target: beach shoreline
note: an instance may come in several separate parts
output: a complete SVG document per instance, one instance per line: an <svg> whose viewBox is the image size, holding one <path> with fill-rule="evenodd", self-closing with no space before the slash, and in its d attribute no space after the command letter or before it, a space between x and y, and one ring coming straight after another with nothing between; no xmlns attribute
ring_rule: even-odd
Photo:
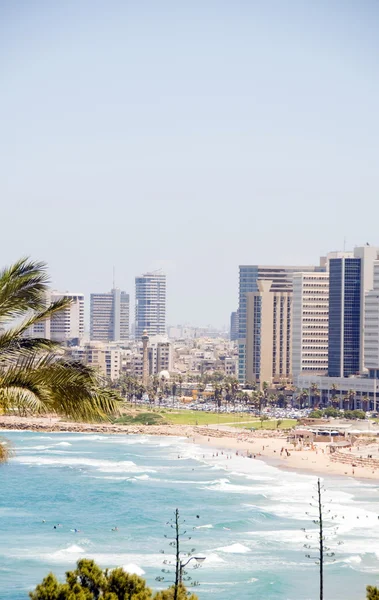
<svg viewBox="0 0 379 600"><path fill-rule="evenodd" d="M368 480L379 480L379 469L367 466L354 465L354 457L346 453L347 458L351 460L351 465L331 460L333 455L329 454L326 443L315 442L312 448L294 447L287 439L287 433L282 431L266 430L258 430L253 432L222 426L162 425L114 425L110 423L73 423L62 421L57 416L45 417L25 417L7 416L1 415L0 420L0 431L31 431L45 433L72 433L126 435L172 436L186 438L188 442L214 449L226 457L233 454L246 457L250 460L262 460L278 468L282 469L323 476L338 476Z"/></svg>

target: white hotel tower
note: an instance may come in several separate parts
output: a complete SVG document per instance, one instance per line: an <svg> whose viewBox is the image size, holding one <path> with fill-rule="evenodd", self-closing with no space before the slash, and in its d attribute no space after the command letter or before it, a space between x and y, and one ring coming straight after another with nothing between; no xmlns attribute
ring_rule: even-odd
<svg viewBox="0 0 379 600"><path fill-rule="evenodd" d="M147 273L135 278L135 334L136 340L141 340L144 331L146 330L149 336L162 335L166 335L166 275L159 271Z"/></svg>

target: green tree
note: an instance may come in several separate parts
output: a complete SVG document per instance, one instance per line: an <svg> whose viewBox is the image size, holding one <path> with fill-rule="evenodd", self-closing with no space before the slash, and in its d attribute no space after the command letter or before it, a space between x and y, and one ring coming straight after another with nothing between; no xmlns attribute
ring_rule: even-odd
<svg viewBox="0 0 379 600"><path fill-rule="evenodd" d="M18 409L21 414L51 412L65 415L77 420L98 420L107 418L111 414L117 412L121 402L119 395L113 391L103 388L98 374L90 367L67 358L59 344L43 338L32 339L23 336L29 328L69 306L70 300L64 299L46 306L46 294L48 290L48 280L45 264L22 259L0 272L0 326L12 322L11 326L0 333L0 408L6 412L10 409Z"/></svg>
<svg viewBox="0 0 379 600"><path fill-rule="evenodd" d="M259 419L261 423L261 428L263 428L263 423L264 421L268 421L269 419L270 418L266 415L261 415L259 418Z"/></svg>
<svg viewBox="0 0 379 600"><path fill-rule="evenodd" d="M52 573L47 575L34 591L29 593L30 600L173 600L175 596L175 585L166 590L154 594L146 584L144 579L136 575L127 573L121 568L103 572L99 566L92 560L86 559L80 559L75 570L67 572L65 583L60 583ZM196 596L192 595L188 598L186 589L183 585L179 585L177 591L177 600L199 600Z"/></svg>
<svg viewBox="0 0 379 600"><path fill-rule="evenodd" d="M276 423L276 428L278 429L283 422L283 421L282 419L278 419Z"/></svg>
<svg viewBox="0 0 379 600"><path fill-rule="evenodd" d="M323 414L324 413L320 410L314 410L309 414L309 418L313 418L318 419L322 418Z"/></svg>
<svg viewBox="0 0 379 600"><path fill-rule="evenodd" d="M367 593L366 600L379 600L379 589L376 587L371 586L367 586L366 591Z"/></svg>
<svg viewBox="0 0 379 600"><path fill-rule="evenodd" d="M153 600L174 600L175 594L175 585L166 590L159 592L154 595ZM198 597L196 595L192 594L188 597L186 589L183 585L178 585L177 600L198 600Z"/></svg>

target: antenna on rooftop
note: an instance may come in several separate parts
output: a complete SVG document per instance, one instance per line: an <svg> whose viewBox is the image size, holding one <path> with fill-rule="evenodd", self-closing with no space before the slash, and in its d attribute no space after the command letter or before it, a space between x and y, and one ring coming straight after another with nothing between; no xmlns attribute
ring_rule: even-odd
<svg viewBox="0 0 379 600"><path fill-rule="evenodd" d="M113 289L115 289L115 266L113 266Z"/></svg>

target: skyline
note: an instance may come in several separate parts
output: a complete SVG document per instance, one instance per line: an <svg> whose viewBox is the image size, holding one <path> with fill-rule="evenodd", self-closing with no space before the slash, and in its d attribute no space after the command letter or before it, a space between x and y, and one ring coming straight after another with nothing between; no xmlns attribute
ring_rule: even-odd
<svg viewBox="0 0 379 600"><path fill-rule="evenodd" d="M379 147L379 82L376 74L379 52L376 26L379 8L370 0L353 7L339 1L312 6L302 1L257 3L195 2L183 7L165 0L157 6L148 1L134 5L112 0L105 6L84 0L79 5L71 0L61 5L37 1L30 5L2 5L0 12L3 87L0 102L4 119L0 152L4 175L0 181L4 221L9 225L1 238L2 265L10 264L24 254L47 262L56 290L81 290L88 299L91 292L111 290L114 264L117 286L134 296L134 276L160 267L167 275L167 322L227 325L230 313L238 307L238 264L286 264L318 264L318 257L332 250L366 243L379 244L376 222L379 216L377 159Z"/></svg>

